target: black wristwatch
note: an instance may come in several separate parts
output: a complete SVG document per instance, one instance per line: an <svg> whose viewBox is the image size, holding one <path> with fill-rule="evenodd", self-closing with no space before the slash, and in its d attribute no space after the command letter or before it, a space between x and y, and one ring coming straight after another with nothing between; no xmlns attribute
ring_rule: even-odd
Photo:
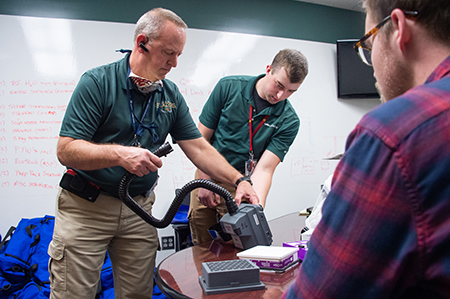
<svg viewBox="0 0 450 299"><path fill-rule="evenodd" d="M248 181L252 186L253 184L249 176L244 176L240 178L236 181L235 186L236 190L237 189L239 184L243 181Z"/></svg>

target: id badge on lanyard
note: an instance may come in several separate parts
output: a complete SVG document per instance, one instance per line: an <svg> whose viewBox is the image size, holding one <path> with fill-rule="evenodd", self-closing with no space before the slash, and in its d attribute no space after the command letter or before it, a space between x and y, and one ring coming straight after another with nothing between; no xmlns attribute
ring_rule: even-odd
<svg viewBox="0 0 450 299"><path fill-rule="evenodd" d="M143 124L145 118L150 108L155 92L153 92L149 98L144 111L143 112L140 120L138 119L139 123L137 127L135 118L133 102L131 96L129 82L129 77L131 70L128 65L128 72L126 82L127 90L126 88L127 94L127 98L129 103L130 115L132 126L134 133L134 140L132 146L142 147L140 141L142 135L144 130L148 130L152 138L152 143L158 143L159 138L156 132L157 128L156 121L161 112L162 108L162 102L157 109L155 119L148 125ZM164 98L164 87L161 87L161 103Z"/></svg>
<svg viewBox="0 0 450 299"><path fill-rule="evenodd" d="M266 121L268 119L269 115L265 115L263 119L259 124L255 130L256 131L252 132L252 114L253 108L250 104L249 121L249 143L250 147L249 152L249 158L245 163L245 176L251 176L256 166L257 162L257 161L254 157L252 139Z"/></svg>
<svg viewBox="0 0 450 299"><path fill-rule="evenodd" d="M245 162L245 176L251 176L255 167L256 167L257 161L257 160L253 158L252 159L253 155L251 152L249 159L246 161Z"/></svg>

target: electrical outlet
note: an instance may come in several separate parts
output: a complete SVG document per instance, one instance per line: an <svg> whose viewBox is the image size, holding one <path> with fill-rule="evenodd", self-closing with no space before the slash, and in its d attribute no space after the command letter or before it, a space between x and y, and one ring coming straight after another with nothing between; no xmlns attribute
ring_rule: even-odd
<svg viewBox="0 0 450 299"><path fill-rule="evenodd" d="M161 237L161 242L162 250L167 250L174 249L175 247L174 240L174 236L167 236L165 237Z"/></svg>

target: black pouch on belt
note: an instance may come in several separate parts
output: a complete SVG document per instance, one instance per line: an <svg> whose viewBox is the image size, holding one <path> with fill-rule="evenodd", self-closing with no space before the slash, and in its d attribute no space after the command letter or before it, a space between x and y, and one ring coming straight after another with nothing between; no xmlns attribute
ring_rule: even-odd
<svg viewBox="0 0 450 299"><path fill-rule="evenodd" d="M60 182L60 186L65 189L78 196L91 202L94 202L97 198L100 192L100 187L90 182L77 173L72 169L68 169L64 174Z"/></svg>

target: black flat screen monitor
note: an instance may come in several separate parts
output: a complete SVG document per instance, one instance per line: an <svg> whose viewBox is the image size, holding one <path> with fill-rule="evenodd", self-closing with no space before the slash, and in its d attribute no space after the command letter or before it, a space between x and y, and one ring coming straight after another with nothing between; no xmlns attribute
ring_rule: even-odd
<svg viewBox="0 0 450 299"><path fill-rule="evenodd" d="M336 42L337 50L337 67L338 75L337 73L338 85L338 98L380 98L375 85L376 80L373 76L373 68L363 63L353 48L353 44L358 40L355 39L349 39L345 40L339 40Z"/></svg>

